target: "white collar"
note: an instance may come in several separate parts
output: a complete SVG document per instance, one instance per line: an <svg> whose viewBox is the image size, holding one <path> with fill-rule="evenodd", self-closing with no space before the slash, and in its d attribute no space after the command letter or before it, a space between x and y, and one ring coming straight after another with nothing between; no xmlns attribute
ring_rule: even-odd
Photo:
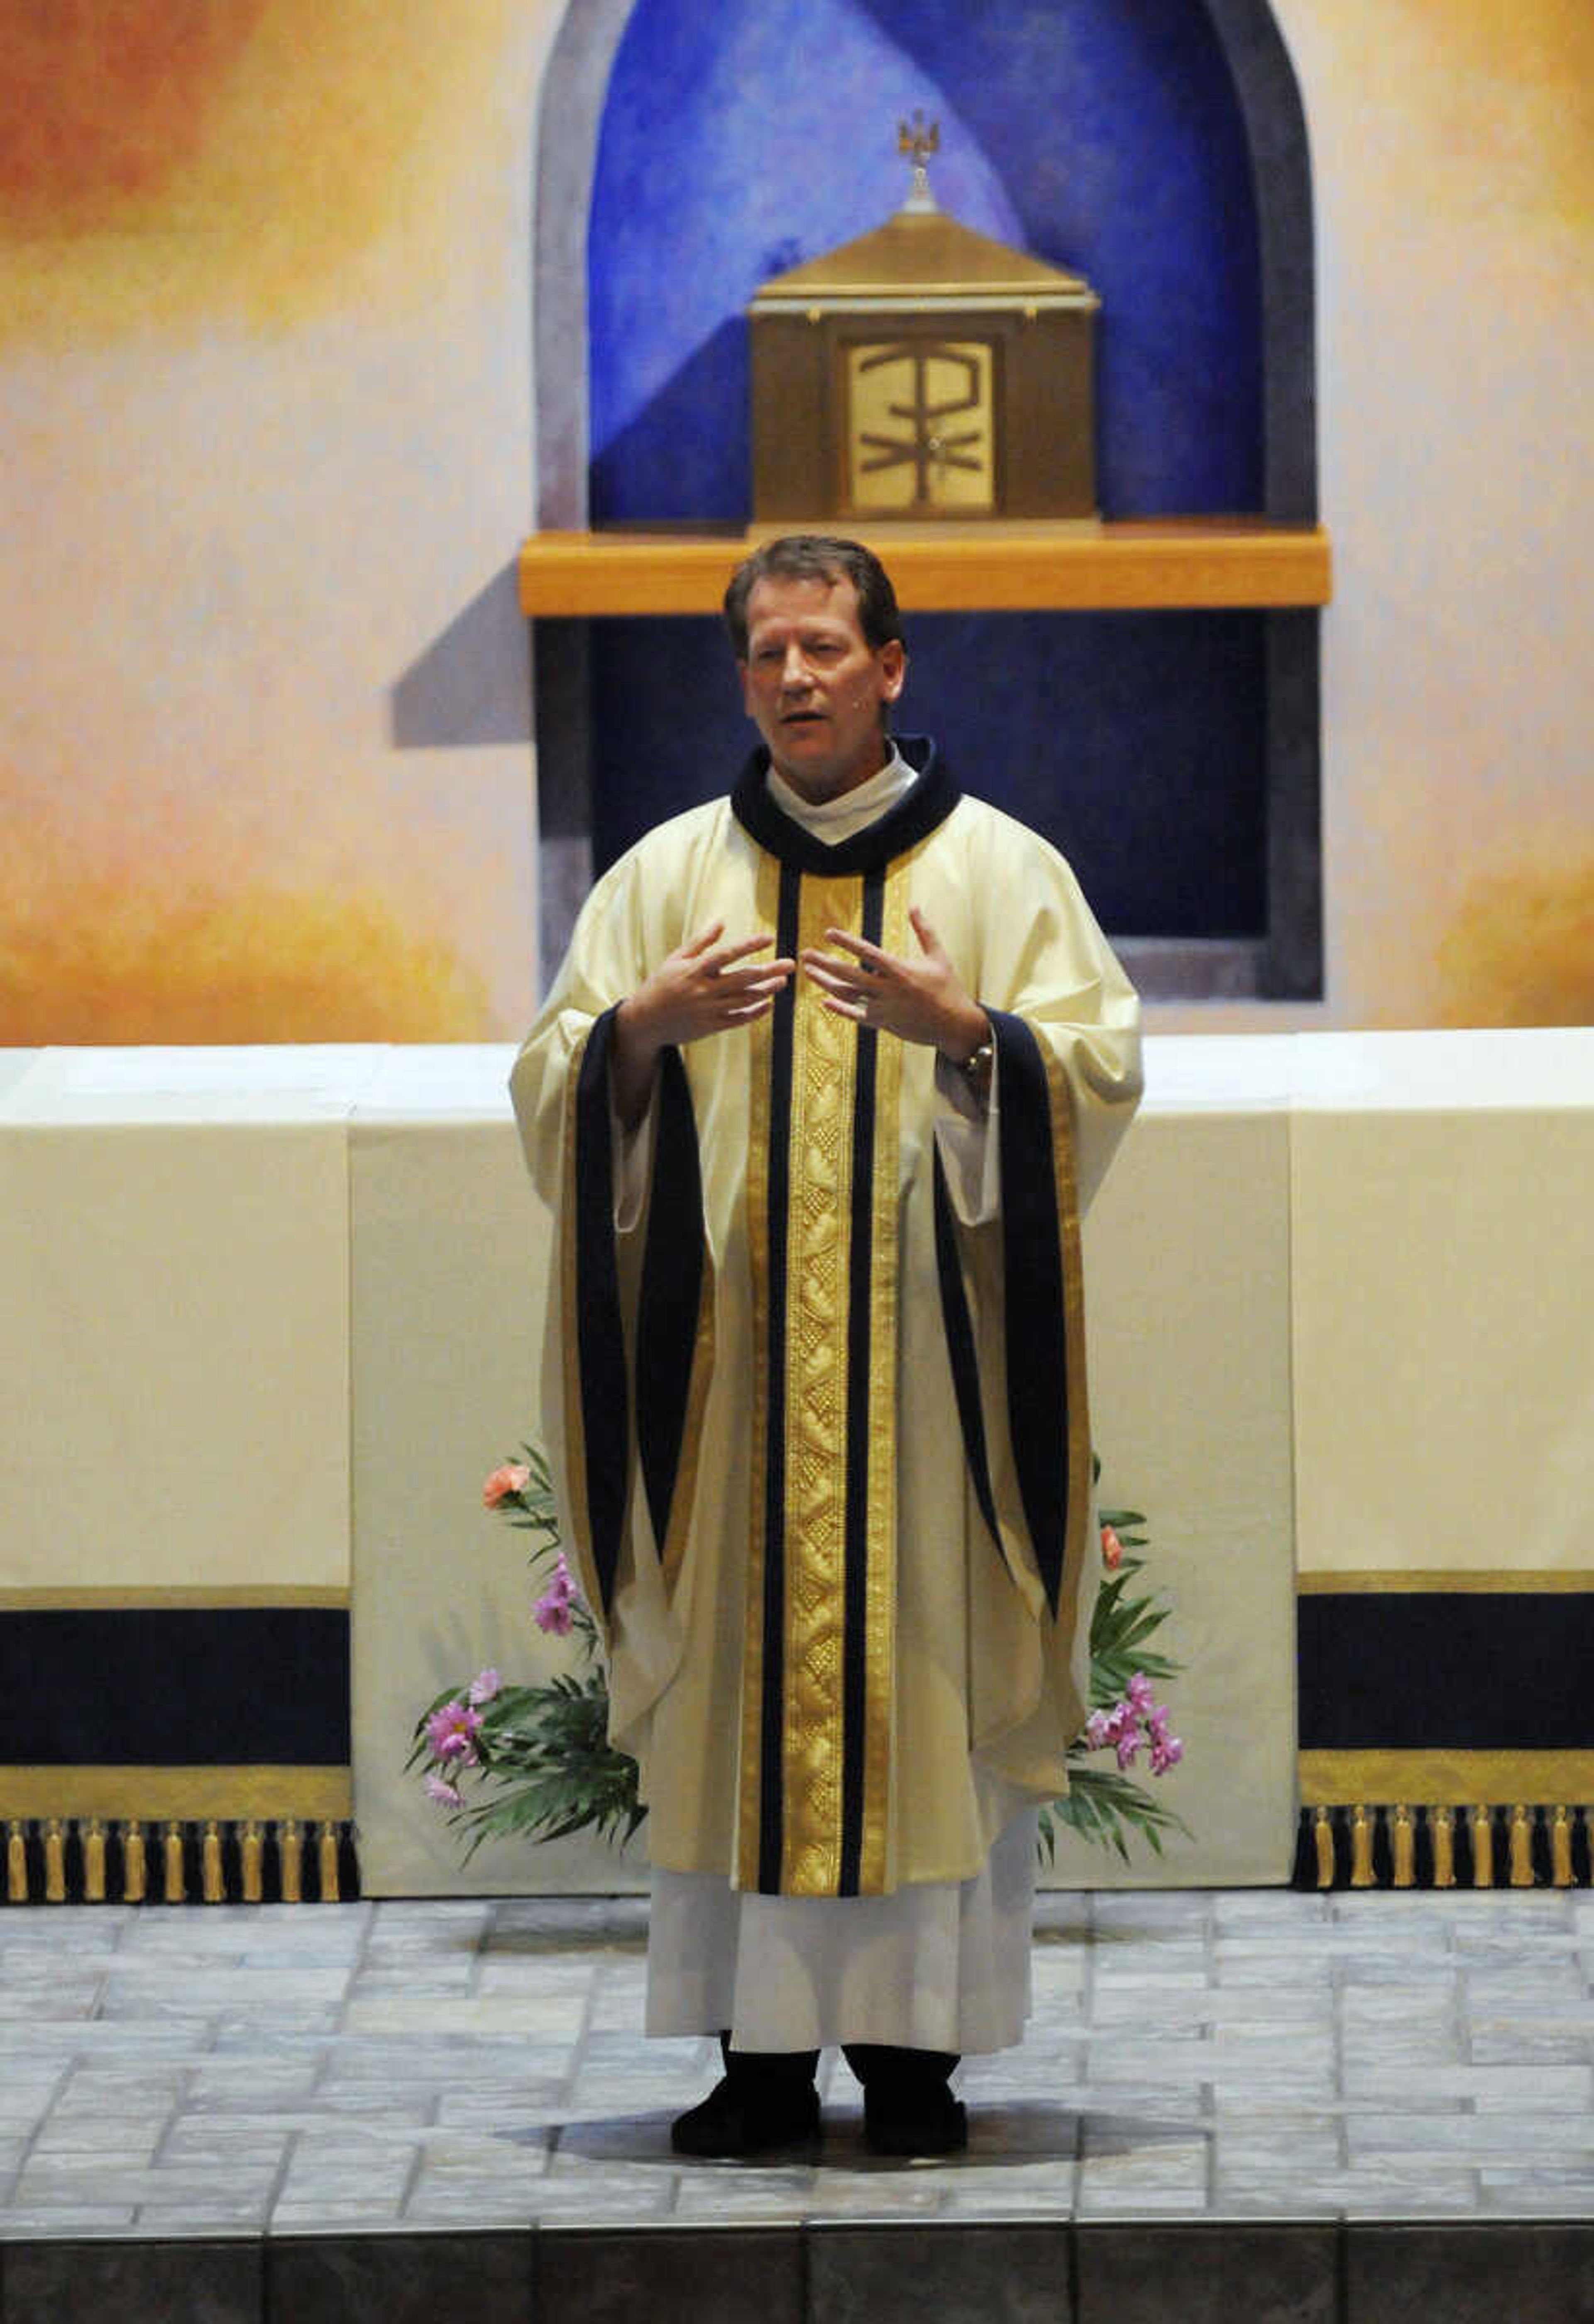
<svg viewBox="0 0 1594 2324"><path fill-rule="evenodd" d="M830 800L815 803L806 800L771 767L766 772L768 792L780 810L826 845L838 845L879 819L906 796L918 779L917 771L902 756L893 740L886 764L862 783Z"/></svg>

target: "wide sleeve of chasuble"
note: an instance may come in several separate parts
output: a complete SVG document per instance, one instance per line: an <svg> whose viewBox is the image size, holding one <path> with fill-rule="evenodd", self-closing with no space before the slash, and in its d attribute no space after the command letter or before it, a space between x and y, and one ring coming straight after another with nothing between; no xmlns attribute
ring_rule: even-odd
<svg viewBox="0 0 1594 2324"><path fill-rule="evenodd" d="M683 1553L696 1448L714 1350L714 1265L705 1228L694 1109L680 1051L664 1051L651 1102L649 1194L634 1231L622 1233L615 1225L622 1163L609 1090L614 1010L667 954L725 907L701 894L701 867L727 818L721 807L677 818L612 868L587 899L563 966L511 1073L511 1095L533 1184L555 1218L554 1277L548 1303L540 1415L568 1554L608 1654L613 1739L633 1749L636 1723L677 1666L682 1641L671 1601Z"/></svg>
<svg viewBox="0 0 1594 2324"><path fill-rule="evenodd" d="M957 1219L938 1160L935 1168L935 1243L944 1323L972 1499L1030 1625L1016 1625L1012 1599L990 1591L972 1604L972 1729L977 1757L1024 1790L1055 1790L1056 1754L1083 1723L1095 1535L1080 1240L1081 1219L1133 1114L1141 1092L1138 1002L1064 862L1050 846L996 810L966 799L945 835L963 853L945 895L936 895L926 862L925 908L991 1021L996 1065L1000 1215L972 1228Z"/></svg>

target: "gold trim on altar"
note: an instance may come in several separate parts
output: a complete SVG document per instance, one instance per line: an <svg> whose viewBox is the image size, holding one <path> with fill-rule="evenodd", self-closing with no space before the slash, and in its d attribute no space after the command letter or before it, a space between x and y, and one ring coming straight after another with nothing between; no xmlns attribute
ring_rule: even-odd
<svg viewBox="0 0 1594 2324"><path fill-rule="evenodd" d="M299 1609L344 1610L352 1605L351 1591L346 1586L248 1583L229 1585L152 1584L0 1589L0 1612L248 1609Z"/></svg>
<svg viewBox="0 0 1594 2324"><path fill-rule="evenodd" d="M1299 1754L1299 1790L1306 1831L1306 1860L1297 1868L1296 1884L1318 1888L1585 1887L1590 1881L1574 1854L1581 1823L1583 1845L1590 1837L1588 1803L1594 1801L1594 1751L1562 1750L1305 1750ZM1419 1878L1419 1839L1426 1854Z"/></svg>
<svg viewBox="0 0 1594 2324"><path fill-rule="evenodd" d="M0 1818L93 1817L149 1821L296 1817L302 1820L346 1820L353 1812L351 1769L346 1766L215 1765L181 1766L0 1766Z"/></svg>
<svg viewBox="0 0 1594 2324"><path fill-rule="evenodd" d="M1461 1807L1480 1801L1508 1803L1525 1801L1594 1802L1594 1750L1415 1749L1303 1750L1299 1756L1300 1797L1305 1807L1346 1805L1355 1802L1424 1801Z"/></svg>
<svg viewBox="0 0 1594 2324"><path fill-rule="evenodd" d="M180 1904L185 1903L340 1901L345 1888L346 1853L353 1845L351 1769L345 1767L0 1767L0 1831L5 1849L4 1898L14 1905L71 1902Z"/></svg>

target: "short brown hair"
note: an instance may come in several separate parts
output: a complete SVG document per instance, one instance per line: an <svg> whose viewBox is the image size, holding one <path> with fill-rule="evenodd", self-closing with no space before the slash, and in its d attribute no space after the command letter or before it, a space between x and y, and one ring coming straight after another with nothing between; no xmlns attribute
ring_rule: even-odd
<svg viewBox="0 0 1594 2324"><path fill-rule="evenodd" d="M893 586L879 558L862 543L843 538L807 534L782 536L760 546L734 569L723 598L723 618L737 660L746 660L748 647L747 605L753 588L763 579L819 579L833 584L845 578L852 583L856 593L860 627L867 643L874 651L904 635Z"/></svg>

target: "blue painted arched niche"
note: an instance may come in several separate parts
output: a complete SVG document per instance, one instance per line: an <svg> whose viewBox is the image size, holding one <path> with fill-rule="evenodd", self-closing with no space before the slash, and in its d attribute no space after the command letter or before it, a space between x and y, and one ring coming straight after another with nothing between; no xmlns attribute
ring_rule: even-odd
<svg viewBox="0 0 1594 2324"><path fill-rule="evenodd" d="M539 479L545 522L742 520L748 475L746 301L760 280L877 224L899 200L906 176L893 148L897 115L919 105L943 123L933 180L942 203L972 224L1086 273L1102 293L1099 477L1109 516L1254 510L1298 520L1313 515L1310 202L1299 96L1264 0L1058 0L1047 9L1010 0L588 0L570 12L557 45L544 111L539 235ZM915 617L905 725L936 730L966 782L1046 831L1071 857L1108 926L1120 935L1251 938L1273 990L1312 991L1316 978L1316 630L1313 617L1226 614ZM590 639L590 832L599 868L660 816L721 789L749 738L715 624L679 621L595 624ZM585 305L587 403L551 372L544 310L551 287L567 313ZM599 124L585 157L565 117L578 86ZM585 253L572 246L570 199L586 194Z"/></svg>
<svg viewBox="0 0 1594 2324"><path fill-rule="evenodd" d="M1062 0L1044 10L1020 0L636 0L613 63L598 146L587 251L592 521L747 519L750 468L747 303L764 278L870 229L900 205L908 179L896 150L896 121L917 106L940 120L941 150L930 170L938 199L965 223L1085 275L1101 293L1098 466L1101 508L1109 517L1258 508L1260 504L1262 420L1259 258L1248 142L1235 88L1209 16L1190 0Z"/></svg>

